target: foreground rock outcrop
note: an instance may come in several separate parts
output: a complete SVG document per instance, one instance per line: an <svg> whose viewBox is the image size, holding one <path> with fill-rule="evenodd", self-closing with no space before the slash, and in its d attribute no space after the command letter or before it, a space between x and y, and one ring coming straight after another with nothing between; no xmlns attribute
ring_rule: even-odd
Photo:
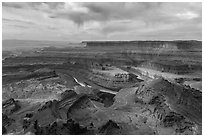
<svg viewBox="0 0 204 137"><path fill-rule="evenodd" d="M18 101L17 101L12 98L11 98L7 100L5 100L2 104L2 112L5 114L9 115L19 110L21 107Z"/></svg>
<svg viewBox="0 0 204 137"><path fill-rule="evenodd" d="M76 92L73 90L67 90L61 94L61 99L46 102L46 103L33 112L26 113L23 119L23 133L26 134L56 135L65 134L98 134L107 135L118 134L126 135L130 134L137 135L145 134L149 135L154 134L172 134L176 135L185 134L201 134L202 120L202 106L201 102L202 98L200 91L185 87L181 85L170 82L162 78L158 78L147 82L143 82L139 87L126 88L119 91L116 95L112 96L113 102L107 106L105 98L110 98L110 95L103 94L98 91L93 90L82 92L83 87L80 92ZM8 125L4 124L4 134L6 132ZM5 120L5 123L9 123L9 120ZM9 119L5 117L4 119Z"/></svg>

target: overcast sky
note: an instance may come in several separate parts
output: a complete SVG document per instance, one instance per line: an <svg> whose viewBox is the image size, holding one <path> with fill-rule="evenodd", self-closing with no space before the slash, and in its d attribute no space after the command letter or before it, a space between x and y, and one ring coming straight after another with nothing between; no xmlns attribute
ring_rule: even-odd
<svg viewBox="0 0 204 137"><path fill-rule="evenodd" d="M165 40L188 39L202 40L202 3L152 3L146 2L144 3L2 3L2 11L3 39L13 39L36 40L57 40L70 41L93 40Z"/></svg>

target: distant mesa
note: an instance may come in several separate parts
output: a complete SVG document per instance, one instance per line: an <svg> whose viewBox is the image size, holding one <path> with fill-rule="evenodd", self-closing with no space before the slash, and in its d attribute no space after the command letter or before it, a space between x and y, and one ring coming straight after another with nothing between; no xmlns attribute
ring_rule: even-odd
<svg viewBox="0 0 204 137"><path fill-rule="evenodd" d="M196 48L201 49L202 47L202 43L201 41L193 40L177 40L173 41L82 41L83 45L84 44L88 47L94 47L101 46L106 47L106 46L110 47L117 46L126 46L143 47L160 48L171 48L186 49Z"/></svg>

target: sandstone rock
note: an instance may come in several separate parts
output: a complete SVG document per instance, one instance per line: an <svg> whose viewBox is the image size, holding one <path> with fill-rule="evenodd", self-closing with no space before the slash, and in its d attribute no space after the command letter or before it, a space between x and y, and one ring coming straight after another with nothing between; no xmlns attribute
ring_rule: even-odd
<svg viewBox="0 0 204 137"><path fill-rule="evenodd" d="M2 112L7 115L9 115L19 110L21 107L18 101L16 101L12 98L10 99L9 99L3 102L2 105Z"/></svg>

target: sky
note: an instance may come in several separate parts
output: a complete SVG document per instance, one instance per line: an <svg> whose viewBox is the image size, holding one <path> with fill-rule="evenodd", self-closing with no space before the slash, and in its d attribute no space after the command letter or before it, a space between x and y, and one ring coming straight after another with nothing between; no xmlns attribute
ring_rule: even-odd
<svg viewBox="0 0 204 137"><path fill-rule="evenodd" d="M65 3L62 2L56 3L51 2L47 3L33 3L29 2L25 3L19 2L16 3L12 2L2 2L2 35L3 39L41 40L62 41L70 41L74 42L86 40L202 40L202 2L197 2L193 3L187 2L174 2L168 3L145 2L143 3L139 2L129 3L131 2L124 3L120 2L104 3L95 2L75 3L71 2Z"/></svg>

